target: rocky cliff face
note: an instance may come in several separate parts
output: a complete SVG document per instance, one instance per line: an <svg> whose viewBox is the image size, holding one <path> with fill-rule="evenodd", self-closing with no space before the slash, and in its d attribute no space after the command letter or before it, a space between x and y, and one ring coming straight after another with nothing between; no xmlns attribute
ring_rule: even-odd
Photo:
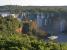
<svg viewBox="0 0 67 50"><path fill-rule="evenodd" d="M54 33L60 32L64 32L66 29L67 31L66 27L67 29L67 13L61 13L63 12L59 13L51 13L47 12L49 13L41 13L33 14L29 14L27 17L32 20L35 20L37 24L37 26L45 31L52 32L56 32Z"/></svg>

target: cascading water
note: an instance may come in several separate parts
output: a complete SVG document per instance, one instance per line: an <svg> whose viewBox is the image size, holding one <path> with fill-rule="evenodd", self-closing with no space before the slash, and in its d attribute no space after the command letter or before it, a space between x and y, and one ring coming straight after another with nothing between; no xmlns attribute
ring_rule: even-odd
<svg viewBox="0 0 67 50"><path fill-rule="evenodd" d="M59 13L59 30L61 34L64 30L66 26L65 25L65 16L63 16L63 13ZM57 17L57 19L58 19L58 18Z"/></svg>
<svg viewBox="0 0 67 50"><path fill-rule="evenodd" d="M63 32L64 30L64 25L65 21L63 20L61 21L60 22L60 32Z"/></svg>
<svg viewBox="0 0 67 50"><path fill-rule="evenodd" d="M37 14L37 23L38 27L41 27L42 25L42 19L40 14Z"/></svg>

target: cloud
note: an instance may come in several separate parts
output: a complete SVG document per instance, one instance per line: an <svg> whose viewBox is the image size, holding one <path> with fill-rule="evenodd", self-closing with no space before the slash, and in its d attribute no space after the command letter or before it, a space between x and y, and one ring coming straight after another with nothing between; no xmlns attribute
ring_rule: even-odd
<svg viewBox="0 0 67 50"><path fill-rule="evenodd" d="M26 6L30 5L33 6L31 5L38 6L58 6L59 5L60 6L67 5L67 0L0 0L0 5L19 5Z"/></svg>

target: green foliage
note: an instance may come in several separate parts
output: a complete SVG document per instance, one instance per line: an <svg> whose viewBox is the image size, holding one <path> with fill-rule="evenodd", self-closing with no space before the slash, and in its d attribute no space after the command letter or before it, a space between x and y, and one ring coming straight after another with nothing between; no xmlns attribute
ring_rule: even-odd
<svg viewBox="0 0 67 50"><path fill-rule="evenodd" d="M67 50L67 43L62 43L61 45L61 49L63 50Z"/></svg>
<svg viewBox="0 0 67 50"><path fill-rule="evenodd" d="M51 42L49 41L48 43L42 40L38 40L37 38L33 36L29 36L25 34L20 35L22 34L14 34L12 35L7 36L9 35L7 35L3 37L3 35L0 35L0 46L1 50L3 48L6 50L61 50L62 47L63 50L67 50L67 42L66 44L62 44L60 48L60 44L58 43Z"/></svg>
<svg viewBox="0 0 67 50"><path fill-rule="evenodd" d="M21 23L17 18L13 18L13 16L10 16L6 17L2 18L4 17L0 17L0 32L10 33L14 33L17 28L21 27Z"/></svg>

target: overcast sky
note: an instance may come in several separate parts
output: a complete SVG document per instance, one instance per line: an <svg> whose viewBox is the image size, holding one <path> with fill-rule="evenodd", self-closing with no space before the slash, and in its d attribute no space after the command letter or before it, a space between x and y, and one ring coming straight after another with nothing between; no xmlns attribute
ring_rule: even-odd
<svg viewBox="0 0 67 50"><path fill-rule="evenodd" d="M67 6L67 0L0 0L0 6L5 5L16 5L29 6L65 6L63 5Z"/></svg>

